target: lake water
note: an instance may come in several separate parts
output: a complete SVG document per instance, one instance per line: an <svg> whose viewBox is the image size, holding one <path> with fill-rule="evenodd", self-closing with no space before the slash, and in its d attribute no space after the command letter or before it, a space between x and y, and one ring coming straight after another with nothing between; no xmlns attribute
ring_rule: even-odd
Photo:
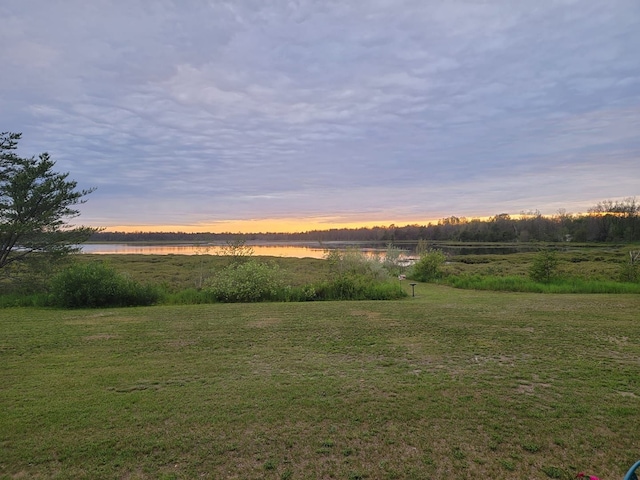
<svg viewBox="0 0 640 480"><path fill-rule="evenodd" d="M328 242L324 244L314 243L294 243L246 244L252 248L254 256L266 256L304 258L324 258L328 249L336 249L357 248L366 254L384 256L387 246L380 243L354 242ZM82 252L90 254L135 254L158 255L189 255L208 254L213 255L223 253L224 245L180 244L111 243L110 243L102 244L82 244ZM510 254L538 250L539 246L532 244L513 245L493 244L439 244L434 246L447 254L460 255ZM416 244L407 244L397 247L402 249L405 255L410 256L414 254Z"/></svg>
<svg viewBox="0 0 640 480"><path fill-rule="evenodd" d="M144 244L82 244L82 253L93 254L135 254L158 255L191 255L206 254L213 255L222 253L224 246L213 245L174 244L170 245ZM324 258L327 248L304 245L281 244L279 245L249 245L253 250L253 256L268 256L298 258ZM386 249L363 248L364 253L376 253L383 254Z"/></svg>

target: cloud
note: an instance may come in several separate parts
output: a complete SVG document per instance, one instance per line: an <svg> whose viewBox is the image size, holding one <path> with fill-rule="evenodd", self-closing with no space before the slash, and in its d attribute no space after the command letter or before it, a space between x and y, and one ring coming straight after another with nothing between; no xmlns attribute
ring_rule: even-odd
<svg viewBox="0 0 640 480"><path fill-rule="evenodd" d="M82 221L99 224L202 223L232 219L299 217L353 218L381 220L459 215L484 215L534 209L555 211L564 199L567 209L611 197L626 197L640 194L633 180L639 178L640 72L635 45L640 44L640 7L635 0L510 2L428 1L324 2L127 2L108 1L55 3L30 0L1 5L0 57L5 65L0 81L3 130L23 131L21 151L30 154L47 151L84 186L99 187L83 208Z"/></svg>

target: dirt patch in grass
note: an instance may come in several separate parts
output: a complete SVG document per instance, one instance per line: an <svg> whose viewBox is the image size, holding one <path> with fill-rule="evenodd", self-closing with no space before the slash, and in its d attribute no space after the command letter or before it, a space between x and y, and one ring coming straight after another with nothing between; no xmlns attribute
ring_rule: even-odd
<svg viewBox="0 0 640 480"><path fill-rule="evenodd" d="M618 391L617 393L622 396L625 397L636 398L640 398L639 396L632 392L630 392Z"/></svg>

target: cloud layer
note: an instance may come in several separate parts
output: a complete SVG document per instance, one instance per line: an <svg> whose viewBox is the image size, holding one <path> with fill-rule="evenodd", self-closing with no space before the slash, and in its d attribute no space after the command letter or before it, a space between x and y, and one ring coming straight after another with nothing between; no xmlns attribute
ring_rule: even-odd
<svg viewBox="0 0 640 480"><path fill-rule="evenodd" d="M4 70L0 78L0 130L23 131L20 153L30 155L46 151L84 187L98 186L83 209L82 222L94 225L203 225L232 220L318 217L331 222L369 221L375 223L426 220L450 215L477 216L536 209L549 214L560 208L579 212L604 199L640 195L640 4L635 0L448 1L392 0L339 2L325 1L66 1L9 0L1 5L0 54Z"/></svg>

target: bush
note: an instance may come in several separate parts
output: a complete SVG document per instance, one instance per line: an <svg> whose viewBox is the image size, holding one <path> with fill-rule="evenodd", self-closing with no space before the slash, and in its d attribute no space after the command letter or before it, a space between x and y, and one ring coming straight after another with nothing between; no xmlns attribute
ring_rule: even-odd
<svg viewBox="0 0 640 480"><path fill-rule="evenodd" d="M331 250L324 256L329 264L330 278L339 278L348 275L362 276L377 280L387 280L389 277L389 273L384 267L378 257L369 257L364 253L357 249L348 249L343 251L339 250Z"/></svg>
<svg viewBox="0 0 640 480"><path fill-rule="evenodd" d="M159 290L151 286L142 285L116 271L105 264L96 262L84 264L76 264L64 270L53 278L51 283L52 301L53 305L70 308L87 307L93 308L102 307L149 305L156 303L160 296Z"/></svg>
<svg viewBox="0 0 640 480"><path fill-rule="evenodd" d="M282 300L285 295L285 288L281 272L277 265L272 263L265 263L250 259L243 263L234 263L221 270L208 280L205 291L209 292L216 301L223 302L252 302Z"/></svg>
<svg viewBox="0 0 640 480"><path fill-rule="evenodd" d="M442 277L442 266L445 262L446 258L444 254L439 250L435 249L430 249L421 254L420 258L413 266L409 275L409 278L422 282L426 282L438 279Z"/></svg>
<svg viewBox="0 0 640 480"><path fill-rule="evenodd" d="M640 282L640 264L632 263L628 263L624 263L621 267L619 275L619 279L621 282L636 283Z"/></svg>
<svg viewBox="0 0 640 480"><path fill-rule="evenodd" d="M535 257L529 271L530 278L534 281L544 283L550 283L553 278L556 274L558 262L555 251L549 250L541 250Z"/></svg>
<svg viewBox="0 0 640 480"><path fill-rule="evenodd" d="M329 251L325 257L329 264L329 278L325 281L313 285L316 300L372 300L395 299L403 297L407 295L399 283L391 280L390 274L378 257L370 257L356 249L349 249L344 251L338 250Z"/></svg>
<svg viewBox="0 0 640 480"><path fill-rule="evenodd" d="M170 301L176 301L193 299L197 301L238 302L280 301L295 302L320 300L393 299L403 297L407 295L399 283L390 280L389 275L378 260L368 258L359 252L351 251L343 252L335 250L328 253L327 258L330 264L330 275L327 281L307 285L293 287L285 284L283 274L277 264L260 262L251 258L242 263L234 262L212 276L201 293L191 292L179 298L175 295L170 297Z"/></svg>
<svg viewBox="0 0 640 480"><path fill-rule="evenodd" d="M389 243L386 250L382 264L387 271L390 275L396 277L404 272L406 268L402 263L402 257L403 251L393 245L394 244Z"/></svg>

